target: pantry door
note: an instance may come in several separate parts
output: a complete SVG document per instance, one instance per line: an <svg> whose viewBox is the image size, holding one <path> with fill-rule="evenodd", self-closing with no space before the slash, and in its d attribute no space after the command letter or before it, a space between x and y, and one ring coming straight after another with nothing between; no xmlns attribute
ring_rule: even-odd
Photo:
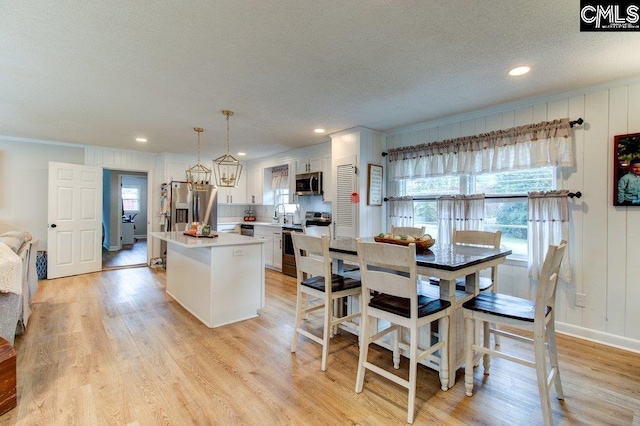
<svg viewBox="0 0 640 426"><path fill-rule="evenodd" d="M98 167L50 162L49 167L48 194L48 215L47 278L49 279L100 271L102 267L102 169Z"/></svg>

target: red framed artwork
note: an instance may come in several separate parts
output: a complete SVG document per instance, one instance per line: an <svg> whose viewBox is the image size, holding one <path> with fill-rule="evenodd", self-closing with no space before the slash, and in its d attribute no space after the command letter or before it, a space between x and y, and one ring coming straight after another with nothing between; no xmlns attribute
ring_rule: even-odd
<svg viewBox="0 0 640 426"><path fill-rule="evenodd" d="M613 206L640 206L640 133L634 133L635 134L618 135L614 137L614 177L613 181L614 189Z"/></svg>

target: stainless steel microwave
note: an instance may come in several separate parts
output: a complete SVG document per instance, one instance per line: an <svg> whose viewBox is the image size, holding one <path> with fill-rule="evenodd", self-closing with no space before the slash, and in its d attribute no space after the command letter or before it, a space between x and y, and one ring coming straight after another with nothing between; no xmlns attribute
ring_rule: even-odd
<svg viewBox="0 0 640 426"><path fill-rule="evenodd" d="M322 184L322 172L311 172L313 173L296 174L296 195L322 195L323 191Z"/></svg>

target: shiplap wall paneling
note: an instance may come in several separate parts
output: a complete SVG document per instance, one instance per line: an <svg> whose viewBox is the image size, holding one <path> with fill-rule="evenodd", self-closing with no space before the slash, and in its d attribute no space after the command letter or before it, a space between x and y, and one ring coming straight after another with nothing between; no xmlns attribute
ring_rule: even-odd
<svg viewBox="0 0 640 426"><path fill-rule="evenodd" d="M465 120L460 123L460 135L461 137L472 136L475 134L475 122L472 120Z"/></svg>
<svg viewBox="0 0 640 426"><path fill-rule="evenodd" d="M625 300L626 277L637 261L638 249L634 249L633 239L634 229L627 227L628 211L635 209L626 207L614 207L612 203L614 195L613 187L618 183L614 181L614 157L613 142L615 134L627 134L628 92L627 86L609 89L609 120L607 140L607 179L608 185L607 192L608 250L609 258L607 272L607 297L606 332L618 335L624 335L625 329L625 303L621 302Z"/></svg>
<svg viewBox="0 0 640 426"><path fill-rule="evenodd" d="M584 187L586 194L584 198L588 213L584 219L584 228L586 232L582 263L584 282L583 292L587 298L587 304L583 311L582 326L597 331L606 331L607 263L612 261L612 254L618 253L625 248L617 250L608 243L608 226L616 226L608 221L608 209L611 203L609 196L609 167L608 163L610 147L608 140L608 89L587 94L585 98L585 114L584 118L589 129L585 134L585 143L586 148L582 167L589 172L585 174ZM625 267L619 261L615 261L616 267Z"/></svg>
<svg viewBox="0 0 640 426"><path fill-rule="evenodd" d="M624 301L625 305L625 331L624 335L632 339L640 340L640 310L638 307L640 300L640 260L640 248L638 243L640 240L640 207L629 210L627 220L627 228L630 232L627 236L627 246L628 252L627 259L626 292ZM628 97L627 126L627 133L640 133L640 84L633 84L629 86Z"/></svg>
<svg viewBox="0 0 640 426"><path fill-rule="evenodd" d="M574 198L569 200L569 256L572 271L573 281L569 283L562 283L558 287L558 304L563 303L564 309L559 310L558 321L574 324L580 324L582 319L582 312L583 308L575 306L575 293L583 293L582 254L583 240L583 226L585 209L584 198ZM584 125L573 127L572 132L575 147L574 156L575 166L569 169L565 168L561 171L563 188L573 192L579 191L585 194L589 189L584 187L584 178L585 170L582 166L584 158ZM572 121L584 116L584 95L570 98L568 104L568 116Z"/></svg>

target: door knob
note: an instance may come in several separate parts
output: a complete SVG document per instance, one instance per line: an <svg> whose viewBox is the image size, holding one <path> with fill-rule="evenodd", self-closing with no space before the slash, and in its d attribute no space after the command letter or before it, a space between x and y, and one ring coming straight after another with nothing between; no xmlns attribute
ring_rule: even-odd
<svg viewBox="0 0 640 426"><path fill-rule="evenodd" d="M51 224L51 228L55 228L58 226L55 224Z"/></svg>

